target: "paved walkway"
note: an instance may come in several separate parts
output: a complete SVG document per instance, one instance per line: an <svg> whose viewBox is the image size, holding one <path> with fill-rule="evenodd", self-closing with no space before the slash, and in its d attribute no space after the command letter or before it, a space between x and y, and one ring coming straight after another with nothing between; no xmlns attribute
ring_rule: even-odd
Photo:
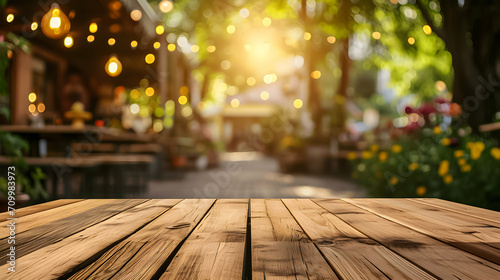
<svg viewBox="0 0 500 280"><path fill-rule="evenodd" d="M224 160L219 168L193 172L188 172L183 179L173 180L151 181L147 192L143 197L148 198L283 198L306 197L322 198L345 197L365 197L365 192L360 188L356 187L355 183L347 179L340 179L329 176L318 176L298 174L280 174L277 160L268 158L256 153L230 153L223 156Z"/></svg>

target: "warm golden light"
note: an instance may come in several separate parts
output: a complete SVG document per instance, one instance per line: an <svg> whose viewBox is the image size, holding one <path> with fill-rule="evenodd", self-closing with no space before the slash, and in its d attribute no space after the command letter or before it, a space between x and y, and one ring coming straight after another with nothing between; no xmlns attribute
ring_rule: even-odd
<svg viewBox="0 0 500 280"><path fill-rule="evenodd" d="M372 33L372 37L376 40L379 40L381 37L381 33L376 31Z"/></svg>
<svg viewBox="0 0 500 280"><path fill-rule="evenodd" d="M264 82L267 84L269 84L273 82L273 76L269 74L267 75L265 75L264 78Z"/></svg>
<svg viewBox="0 0 500 280"><path fill-rule="evenodd" d="M31 30L34 31L38 29L38 23L37 22L33 22L31 25Z"/></svg>
<svg viewBox="0 0 500 280"><path fill-rule="evenodd" d="M211 45L207 47L207 52L211 53L215 52L216 48L215 46Z"/></svg>
<svg viewBox="0 0 500 280"><path fill-rule="evenodd" d="M293 103L294 107L298 109L302 107L303 105L303 101L300 99L295 99Z"/></svg>
<svg viewBox="0 0 500 280"><path fill-rule="evenodd" d="M151 64L154 63L155 59L155 56L152 54L147 54L145 58L145 60L147 64Z"/></svg>
<svg viewBox="0 0 500 280"><path fill-rule="evenodd" d="M150 97L154 95L155 92L153 88L151 87L147 87L145 91L146 95Z"/></svg>
<svg viewBox="0 0 500 280"><path fill-rule="evenodd" d="M183 105L187 103L187 97L185 96L180 96L178 99L178 103L181 105Z"/></svg>
<svg viewBox="0 0 500 280"><path fill-rule="evenodd" d="M155 42L153 45L153 46L155 49L159 49L161 47L161 43L159 42Z"/></svg>
<svg viewBox="0 0 500 280"><path fill-rule="evenodd" d="M108 44L111 46L115 45L116 41L114 38L109 38L108 40Z"/></svg>
<svg viewBox="0 0 500 280"><path fill-rule="evenodd" d="M137 89L133 89L132 91L131 89L130 96L130 97L134 99L138 98L140 94L138 90Z"/></svg>
<svg viewBox="0 0 500 280"><path fill-rule="evenodd" d="M34 104L30 104L28 108L29 112L34 113L36 110L36 105Z"/></svg>
<svg viewBox="0 0 500 280"><path fill-rule="evenodd" d="M45 110L45 105L43 103L39 103L37 107L37 108L40 113L43 113Z"/></svg>
<svg viewBox="0 0 500 280"><path fill-rule="evenodd" d="M121 63L116 56L114 56L114 55L110 57L105 66L105 70L108 75L112 77L115 77L119 75L122 71L122 65Z"/></svg>
<svg viewBox="0 0 500 280"><path fill-rule="evenodd" d="M162 35L164 32L164 27L161 25L159 25L157 26L155 32L156 30L157 35Z"/></svg>
<svg viewBox="0 0 500 280"><path fill-rule="evenodd" d="M161 12L166 13L170 12L173 8L173 2L172 2L168 0L164 0L159 3L159 8Z"/></svg>
<svg viewBox="0 0 500 280"><path fill-rule="evenodd" d="M266 26L267 27L271 25L272 21L270 18L267 17L263 19L262 22L263 26Z"/></svg>
<svg viewBox="0 0 500 280"><path fill-rule="evenodd" d="M430 35L432 32L432 30L430 26L428 25L424 25L423 28L423 30L426 35Z"/></svg>
<svg viewBox="0 0 500 280"><path fill-rule="evenodd" d="M332 36L328 36L327 38L327 42L331 44L334 44L336 41L336 37Z"/></svg>
<svg viewBox="0 0 500 280"><path fill-rule="evenodd" d="M197 53L199 50L199 46L197 45L192 45L191 48L192 52Z"/></svg>
<svg viewBox="0 0 500 280"><path fill-rule="evenodd" d="M235 27L234 25L230 25L228 26L227 26L226 30L228 34L232 34L234 33L236 28Z"/></svg>
<svg viewBox="0 0 500 280"><path fill-rule="evenodd" d="M63 37L70 31L71 25L69 18L61 11L58 4L54 3L51 8L43 17L41 23L41 28L43 33L48 37L54 39L58 39Z"/></svg>
<svg viewBox="0 0 500 280"><path fill-rule="evenodd" d="M167 49L171 52L175 51L176 47L176 45L172 43L170 44L168 44Z"/></svg>
<svg viewBox="0 0 500 280"><path fill-rule="evenodd" d="M437 90L440 91L444 91L446 88L446 83L442 81L437 81L435 84Z"/></svg>
<svg viewBox="0 0 500 280"><path fill-rule="evenodd" d="M413 37L409 37L408 39L408 43L411 45L415 44L415 39Z"/></svg>
<svg viewBox="0 0 500 280"><path fill-rule="evenodd" d="M136 48L138 46L138 42L135 40L133 40L133 42L132 40L130 44L132 48Z"/></svg>
<svg viewBox="0 0 500 280"><path fill-rule="evenodd" d="M318 70L316 70L311 73L311 77L314 79L319 79L321 76L321 72Z"/></svg>
<svg viewBox="0 0 500 280"><path fill-rule="evenodd" d="M262 91L260 94L260 98L265 101L266 100L270 99L269 98L269 92L265 91Z"/></svg>
<svg viewBox="0 0 500 280"><path fill-rule="evenodd" d="M239 107L240 103L241 102L237 99L232 99L231 101L231 105L234 109L235 108Z"/></svg>
<svg viewBox="0 0 500 280"><path fill-rule="evenodd" d="M89 26L89 30L92 34L93 33L97 32L98 28L98 25L95 23L91 23Z"/></svg>
<svg viewBox="0 0 500 280"><path fill-rule="evenodd" d="M73 38L69 35L65 37L64 40L64 45L66 48L70 48L72 47L74 42Z"/></svg>
<svg viewBox="0 0 500 280"><path fill-rule="evenodd" d="M256 84L256 79L254 77L251 77L247 78L247 84L250 86L252 86Z"/></svg>
<svg viewBox="0 0 500 280"><path fill-rule="evenodd" d="M8 14L6 18L6 20L9 24L10 23L14 20L14 15L12 14Z"/></svg>
<svg viewBox="0 0 500 280"><path fill-rule="evenodd" d="M304 35L304 40L310 40L312 36L311 33L307 32L305 32Z"/></svg>
<svg viewBox="0 0 500 280"><path fill-rule="evenodd" d="M36 94L34 93L30 93L28 97L29 101L31 102L35 102L37 98Z"/></svg>
<svg viewBox="0 0 500 280"><path fill-rule="evenodd" d="M162 121L155 121L153 125L153 131L159 133L157 132L161 132L163 130L163 126Z"/></svg>
<svg viewBox="0 0 500 280"><path fill-rule="evenodd" d="M142 12L139 10L134 10L132 11L131 11L130 15L131 19L135 21L139 21L142 17Z"/></svg>
<svg viewBox="0 0 500 280"><path fill-rule="evenodd" d="M189 92L189 88L186 86L182 86L179 91L180 94L184 96L187 96Z"/></svg>

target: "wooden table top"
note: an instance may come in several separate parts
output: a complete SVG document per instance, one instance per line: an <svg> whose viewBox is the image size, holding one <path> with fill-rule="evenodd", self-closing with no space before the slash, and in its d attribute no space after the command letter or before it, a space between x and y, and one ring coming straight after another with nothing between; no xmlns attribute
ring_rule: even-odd
<svg viewBox="0 0 500 280"><path fill-rule="evenodd" d="M382 279L500 279L500 213L437 199L220 199L86 200L56 200L16 211L16 272L8 272L7 254L10 246L7 242L9 231L1 230L0 256L1 260L0 279L129 279ZM7 224L8 213L0 213L3 230Z"/></svg>

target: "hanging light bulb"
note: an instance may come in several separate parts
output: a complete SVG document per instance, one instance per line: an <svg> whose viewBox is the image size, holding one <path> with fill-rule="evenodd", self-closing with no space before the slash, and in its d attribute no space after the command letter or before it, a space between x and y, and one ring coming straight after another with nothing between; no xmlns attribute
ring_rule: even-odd
<svg viewBox="0 0 500 280"><path fill-rule="evenodd" d="M63 13L58 4L54 3L51 8L43 17L41 23L41 28L43 33L48 37L54 39L58 39L63 37L70 31L71 25L70 21L67 16Z"/></svg>
<svg viewBox="0 0 500 280"><path fill-rule="evenodd" d="M105 66L105 70L108 75L112 77L116 77L117 76L121 73L122 69L122 65L121 63L115 55L112 55L107 62Z"/></svg>

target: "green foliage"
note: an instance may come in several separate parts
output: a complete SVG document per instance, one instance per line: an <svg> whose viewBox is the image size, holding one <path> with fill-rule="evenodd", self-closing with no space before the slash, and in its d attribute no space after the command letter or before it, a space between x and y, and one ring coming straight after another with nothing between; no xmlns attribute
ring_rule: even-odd
<svg viewBox="0 0 500 280"><path fill-rule="evenodd" d="M456 118L450 127L441 131L446 116L438 116L434 118L431 113L431 118L423 128L417 127L410 133L393 142L392 146L379 151L379 146L373 145L369 151L364 151L360 158L350 155L352 161L353 175L360 185L366 188L370 196L379 197L435 197L491 209L500 210L500 187L500 148L496 147L496 142L488 138L471 136L468 128L458 126L460 119ZM409 125L406 129L410 129L413 125Z"/></svg>

